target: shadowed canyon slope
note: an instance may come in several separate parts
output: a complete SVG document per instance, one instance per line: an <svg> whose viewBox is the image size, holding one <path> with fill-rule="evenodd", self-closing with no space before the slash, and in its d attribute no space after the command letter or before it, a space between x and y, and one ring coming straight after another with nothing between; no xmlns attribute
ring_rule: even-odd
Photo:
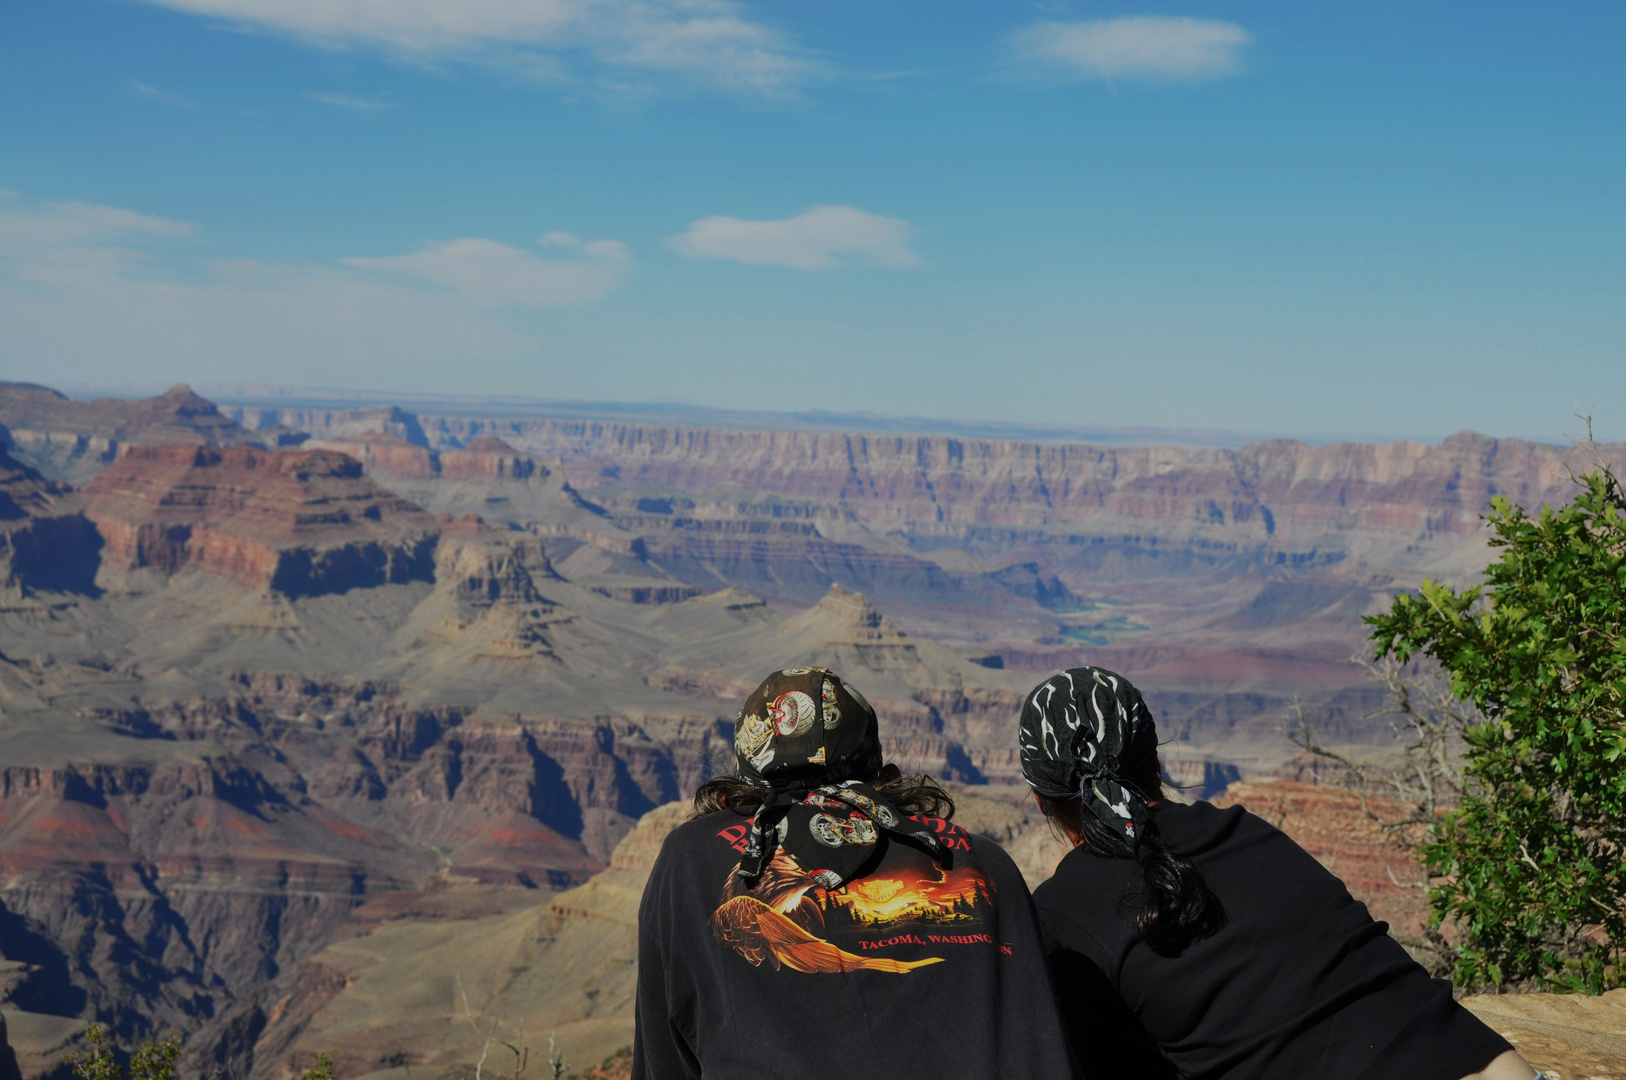
<svg viewBox="0 0 1626 1080"><path fill-rule="evenodd" d="M173 1026L187 1033L190 1063L276 1077L341 1033L367 1031L354 1071L389 1071L391 1053L438 1076L449 1063L355 1010L398 964L440 965L404 1015L450 1017L445 968L468 926L571 973L529 989L588 1056L622 1045L625 971L608 954L591 969L570 920L626 927L612 854L638 818L687 795L714 764L730 761L733 714L763 672L792 663L825 663L849 675L877 706L891 754L906 766L986 791L980 826L1038 869L1050 856L1013 803L1015 708L1039 671L1084 660L1121 669L1144 687L1169 738L1169 771L1202 795L1279 768L1291 754L1279 724L1295 697L1331 741L1380 746L1388 729L1367 715L1378 699L1347 659L1361 642L1359 615L1426 574L1470 575L1486 556L1477 516L1494 492L1532 503L1567 498L1566 455L1552 448L1460 434L1439 447L1261 444L1236 450L1106 449L943 438L690 430L543 420L470 420L385 409L336 414L221 411L182 388L147 402L73 402L41 387L0 386L0 417L15 447L0 463L0 1002L28 1061L45 1068L86 1017L104 1020L125 1042ZM469 995L496 1003L489 965L463 975Z"/></svg>

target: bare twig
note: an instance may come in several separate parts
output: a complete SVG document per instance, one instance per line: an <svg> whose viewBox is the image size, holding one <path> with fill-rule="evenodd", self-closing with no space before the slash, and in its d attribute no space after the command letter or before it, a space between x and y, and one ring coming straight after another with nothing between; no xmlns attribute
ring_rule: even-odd
<svg viewBox="0 0 1626 1080"><path fill-rule="evenodd" d="M1460 763L1465 731L1480 718L1471 705L1457 699L1444 679L1406 670L1391 658L1376 663L1357 655L1354 660L1387 689L1387 707L1367 715L1371 718L1386 717L1402 752L1399 764L1385 766L1362 763L1321 743L1298 702L1293 705L1288 736L1298 747L1336 767L1339 782L1358 796L1362 812L1398 844L1411 849L1428 836L1443 811L1461 800L1464 782ZM1377 805L1372 797L1380 795L1388 806ZM1398 803L1399 812L1389 808Z"/></svg>
<svg viewBox="0 0 1626 1080"><path fill-rule="evenodd" d="M1399 747L1399 758L1386 764L1367 763L1322 744L1297 701L1289 713L1288 738L1314 758L1331 766L1331 781L1357 795L1363 816L1377 825L1391 844L1410 855L1431 839L1443 812L1458 804L1468 788L1461 766L1466 731L1482 719L1472 705L1456 698L1448 682L1437 673L1399 665L1392 657L1375 663L1360 656L1354 657L1386 691L1386 706L1367 716L1387 719ZM1451 971L1456 953L1453 943L1440 928L1425 926L1419 935L1390 933L1437 977ZM1400 888L1427 890L1434 882L1425 866L1414 863L1419 880L1404 883L1389 865L1385 869L1390 881Z"/></svg>
<svg viewBox="0 0 1626 1080"><path fill-rule="evenodd" d="M550 1032L549 1041L549 1052L548 1063L551 1075L551 1080L561 1080L568 1066L561 1051L557 1046L554 1032Z"/></svg>

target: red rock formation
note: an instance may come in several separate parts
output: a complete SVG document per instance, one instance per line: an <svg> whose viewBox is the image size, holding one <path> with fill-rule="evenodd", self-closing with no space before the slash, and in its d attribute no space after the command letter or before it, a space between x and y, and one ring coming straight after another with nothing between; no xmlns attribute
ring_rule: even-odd
<svg viewBox="0 0 1626 1080"><path fill-rule="evenodd" d="M0 383L0 423L14 431L65 432L115 443L202 443L225 444L246 441L249 433L184 384L177 384L161 396L138 400L112 399L77 401L47 387L21 383Z"/></svg>
<svg viewBox="0 0 1626 1080"><path fill-rule="evenodd" d="M286 432L251 433L220 413L216 406L180 383L158 397L141 400L105 399L78 402L42 385L0 382L0 431L25 460L56 478L80 481L111 462L129 444L222 444L274 441Z"/></svg>
<svg viewBox="0 0 1626 1080"><path fill-rule="evenodd" d="M377 432L312 441L306 444L307 448L337 450L360 461L368 474L392 479L409 480L439 479L460 480L526 479L537 474L540 466L531 455L523 453L494 437L482 437L466 447L436 450L416 445L398 435Z"/></svg>
<svg viewBox="0 0 1626 1080"><path fill-rule="evenodd" d="M536 474L539 465L532 456L517 450L500 439L493 437L483 437L462 448L440 451L441 476L447 479L492 479L505 478L524 479Z"/></svg>
<svg viewBox="0 0 1626 1080"><path fill-rule="evenodd" d="M107 543L103 561L123 571L148 568L168 574L190 569L232 578L249 586L297 596L342 591L353 587L432 578L432 553L441 526L432 516L365 479L358 461L331 451L266 451L244 446L228 447L133 447L85 487L86 511Z"/></svg>
<svg viewBox="0 0 1626 1080"><path fill-rule="evenodd" d="M438 456L435 451L414 444L396 435L383 433L376 433L360 437L311 440L302 445L302 449L335 451L359 461L368 474L398 477L425 478L438 475Z"/></svg>

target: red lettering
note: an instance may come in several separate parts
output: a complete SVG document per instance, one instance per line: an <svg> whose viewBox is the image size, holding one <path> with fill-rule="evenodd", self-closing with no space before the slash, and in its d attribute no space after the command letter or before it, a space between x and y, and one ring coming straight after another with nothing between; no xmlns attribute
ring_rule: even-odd
<svg viewBox="0 0 1626 1080"><path fill-rule="evenodd" d="M717 835L725 840L737 852L743 853L746 847L745 838L749 831L749 826L745 824L735 824L727 827L720 831Z"/></svg>

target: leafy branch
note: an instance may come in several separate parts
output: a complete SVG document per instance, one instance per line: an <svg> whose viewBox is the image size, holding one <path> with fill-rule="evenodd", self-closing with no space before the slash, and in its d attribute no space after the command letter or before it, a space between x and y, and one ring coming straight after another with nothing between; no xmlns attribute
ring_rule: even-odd
<svg viewBox="0 0 1626 1080"><path fill-rule="evenodd" d="M1463 779L1454 804L1435 800L1440 818L1419 845L1430 876L1434 926L1451 920L1465 935L1456 957L1456 979L1467 986L1518 983L1595 993L1626 982L1626 687L1626 493L1583 420L1591 470L1573 478L1578 490L1571 504L1530 514L1505 496L1494 497L1487 519L1498 556L1485 571L1483 584L1459 590L1427 580L1416 595L1398 595L1387 612L1368 617L1376 658L1404 665L1426 656L1449 675L1451 696L1477 713L1461 728Z"/></svg>

